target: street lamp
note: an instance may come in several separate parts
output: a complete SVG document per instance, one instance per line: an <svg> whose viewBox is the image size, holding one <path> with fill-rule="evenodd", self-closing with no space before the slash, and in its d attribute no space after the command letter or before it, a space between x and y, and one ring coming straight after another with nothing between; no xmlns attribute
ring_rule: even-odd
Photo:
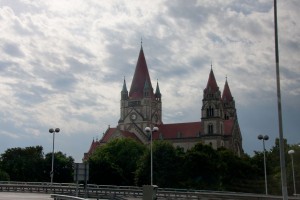
<svg viewBox="0 0 300 200"><path fill-rule="evenodd" d="M60 129L58 128L52 129L54 128L50 128L49 131L49 133L53 134L53 142L52 157L52 166L50 174L51 178L51 185L53 184L54 168L54 147L55 133L61 132L60 131Z"/></svg>
<svg viewBox="0 0 300 200"><path fill-rule="evenodd" d="M267 176L266 167L266 163L265 148L265 140L268 140L269 138L269 136L268 135L262 136L263 135L258 135L258 139L261 140L263 140L263 145L264 161L264 167L265 183L265 189L266 195L268 195L267 182Z"/></svg>
<svg viewBox="0 0 300 200"><path fill-rule="evenodd" d="M294 167L293 158L293 154L296 152L293 150L289 150L288 153L289 154L291 155L292 167L293 181L294 191L294 195L296 195L296 189L295 180Z"/></svg>
<svg viewBox="0 0 300 200"><path fill-rule="evenodd" d="M152 150L152 133L155 132L156 132L160 129L157 127L153 127L152 131L150 127L146 127L145 129L146 133L150 133L150 139L151 137L150 142L150 149L151 153L150 151L151 156L150 154L151 158L151 187L153 184L153 157L152 153L153 155Z"/></svg>

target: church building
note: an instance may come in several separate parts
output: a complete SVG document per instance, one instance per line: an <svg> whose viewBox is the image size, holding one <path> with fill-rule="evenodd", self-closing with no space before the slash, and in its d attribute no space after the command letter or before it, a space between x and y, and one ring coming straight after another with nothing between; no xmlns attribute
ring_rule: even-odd
<svg viewBox="0 0 300 200"><path fill-rule="evenodd" d="M128 91L125 78L121 89L120 110L120 118L116 127L109 127L105 132L103 136L100 140L93 140L88 152L84 154L83 160L87 160L90 155L95 151L95 149L115 138L130 137L146 145L150 142L148 133L144 132L146 127L158 127L158 131L152 133L153 140L165 140L170 142L176 147L180 147L186 150L192 148L195 144L200 143L210 145L215 149L224 147L232 151L239 156L243 154L242 141L241 132L239 126L235 102L230 90L227 79L226 79L223 91L221 94L211 67L206 87L203 92L201 112L201 121L178 123L164 124L162 120L162 96L158 81L154 92L151 81L143 49L142 45L141 47L129 93Z"/></svg>

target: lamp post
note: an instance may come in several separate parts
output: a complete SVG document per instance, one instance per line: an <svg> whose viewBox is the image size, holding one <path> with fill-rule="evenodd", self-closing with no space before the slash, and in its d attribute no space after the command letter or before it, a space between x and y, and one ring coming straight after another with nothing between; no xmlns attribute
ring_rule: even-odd
<svg viewBox="0 0 300 200"><path fill-rule="evenodd" d="M151 187L153 184L153 162L152 143L153 138L152 135L153 132L156 132L160 129L157 127L153 127L152 131L150 127L146 127L145 130L147 133L150 133L150 149L151 153L150 151L151 161L150 160L151 164Z"/></svg>
<svg viewBox="0 0 300 200"><path fill-rule="evenodd" d="M294 194L295 196L296 194L296 189L295 180L294 167L293 158L293 154L296 152L293 150L289 150L288 153L289 154L291 155L292 167L293 180Z"/></svg>
<svg viewBox="0 0 300 200"><path fill-rule="evenodd" d="M58 128L52 129L54 128L50 128L49 131L49 133L53 134L53 141L52 156L52 166L50 174L51 180L51 185L53 184L54 168L54 149L55 133L61 132L60 131L60 129Z"/></svg>
<svg viewBox="0 0 300 200"><path fill-rule="evenodd" d="M267 178L266 163L265 148L265 140L268 140L269 138L269 136L268 135L262 136L263 135L258 135L258 138L259 140L263 140L263 146L264 162L264 167L265 183L265 189L266 195L268 195L267 182Z"/></svg>
<svg viewBox="0 0 300 200"><path fill-rule="evenodd" d="M276 72L276 76L277 96L278 118L279 134L279 144L280 162L281 174L282 192L283 200L288 200L287 186L286 175L285 156L284 145L283 129L282 122L282 113L281 98L280 79L279 58L279 52L278 37L277 16L277 0L274 0L274 25L275 45L275 52Z"/></svg>

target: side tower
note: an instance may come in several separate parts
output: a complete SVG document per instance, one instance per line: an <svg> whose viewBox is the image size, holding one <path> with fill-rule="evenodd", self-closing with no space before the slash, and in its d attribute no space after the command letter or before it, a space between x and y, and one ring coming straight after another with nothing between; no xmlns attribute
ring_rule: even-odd
<svg viewBox="0 0 300 200"><path fill-rule="evenodd" d="M123 131L133 132L142 142L146 143L148 139L144 132L144 127L162 124L162 108L161 95L158 83L157 84L155 93L154 93L149 74L147 65L142 46L141 47L138 59L129 93L128 94L125 78L124 80L123 87L121 93L120 118L118 124L118 128Z"/></svg>
<svg viewBox="0 0 300 200"><path fill-rule="evenodd" d="M223 137L224 131L223 117L224 115L223 110L223 106L221 98L221 93L217 84L212 68L211 69L207 85L203 92L203 96L201 113L202 129L203 137L205 144L211 144L215 149L224 145Z"/></svg>
<svg viewBox="0 0 300 200"><path fill-rule="evenodd" d="M224 118L225 120L234 119L237 117L236 111L235 102L230 90L228 83L227 78L226 79L223 92L222 95L222 99L224 111Z"/></svg>
<svg viewBox="0 0 300 200"><path fill-rule="evenodd" d="M226 148L230 149L234 152L239 156L243 154L242 143L242 138L240 129L238 121L237 113L235 105L235 101L231 93L228 83L227 78L226 79L222 96L222 100L224 111L224 122L226 130L225 134L227 134L231 136L229 140L227 141Z"/></svg>

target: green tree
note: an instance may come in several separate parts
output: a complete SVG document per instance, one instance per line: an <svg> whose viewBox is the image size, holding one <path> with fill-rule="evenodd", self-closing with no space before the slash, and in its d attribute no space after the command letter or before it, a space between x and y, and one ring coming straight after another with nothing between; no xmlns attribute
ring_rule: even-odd
<svg viewBox="0 0 300 200"><path fill-rule="evenodd" d="M90 165L90 183L103 184L128 185L134 185L134 173L137 166L137 162L144 153L146 147L142 144L132 139L128 138L117 138L102 146L95 151L88 161Z"/></svg>
<svg viewBox="0 0 300 200"><path fill-rule="evenodd" d="M55 153L54 154L54 171L53 182L64 183L73 182L74 163L74 159L72 157L62 153L63 152L57 152ZM50 179L50 173L52 166L52 153L48 153L45 157L45 167L44 174L45 172L45 177L47 177L45 181L49 181Z"/></svg>
<svg viewBox="0 0 300 200"><path fill-rule="evenodd" d="M181 179L182 177L180 172L181 172L180 168L183 162L182 157L179 156L183 153L180 149L175 149L170 142L163 141L154 141L153 144L153 184L157 185L160 187L180 187ZM150 174L151 174L151 154L150 147L141 158L139 161L138 167L136 171L135 183L138 185L150 184L151 180Z"/></svg>
<svg viewBox="0 0 300 200"><path fill-rule="evenodd" d="M39 146L35 146L37 147L15 148L7 149L1 156L2 169L9 175L11 181L39 181L43 179L44 160L43 159L43 147Z"/></svg>
<svg viewBox="0 0 300 200"><path fill-rule="evenodd" d="M242 157L238 157L234 155L232 151L225 149L218 149L219 158L220 186L220 190L230 191L245 192L252 192L256 193L262 189L260 188L264 188L263 176L259 175L260 170L257 166L252 164L249 156L245 155Z"/></svg>
<svg viewBox="0 0 300 200"><path fill-rule="evenodd" d="M220 174L218 166L219 165L218 160L218 154L211 146L205 145L198 143L191 149L186 152L184 159L183 172L186 176L185 185L186 188L201 189L217 189L219 181L219 174Z"/></svg>
<svg viewBox="0 0 300 200"><path fill-rule="evenodd" d="M0 170L0 181L9 181L10 179L8 173L7 173L1 169Z"/></svg>

